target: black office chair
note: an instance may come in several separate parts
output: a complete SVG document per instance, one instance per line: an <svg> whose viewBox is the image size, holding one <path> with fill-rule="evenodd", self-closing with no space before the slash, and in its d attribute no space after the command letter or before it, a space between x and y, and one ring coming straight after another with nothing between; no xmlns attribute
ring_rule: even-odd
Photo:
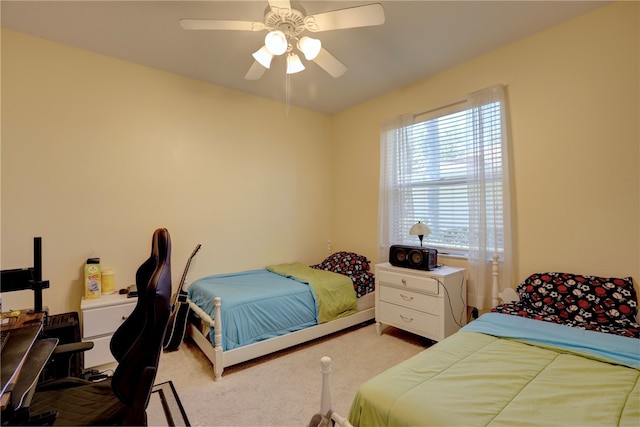
<svg viewBox="0 0 640 427"><path fill-rule="evenodd" d="M33 424L52 421L54 425L147 425L146 410L158 367L164 335L170 313L171 285L171 270L170 266L171 244L168 231L163 228L154 231L151 257L141 265L136 274L136 282L138 290L138 301L132 313L113 335L110 344L111 351L118 363L112 378L99 382L89 382L74 377L54 381L45 387L37 389L29 407L30 418L24 422Z"/></svg>

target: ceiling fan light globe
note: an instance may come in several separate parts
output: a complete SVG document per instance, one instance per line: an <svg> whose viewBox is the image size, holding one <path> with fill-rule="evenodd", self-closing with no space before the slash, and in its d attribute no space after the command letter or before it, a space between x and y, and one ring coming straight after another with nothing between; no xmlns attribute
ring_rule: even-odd
<svg viewBox="0 0 640 427"><path fill-rule="evenodd" d="M269 69L271 61L272 61L273 55L266 47L267 46L263 46L257 51L252 54L252 55L257 62L261 65L267 69Z"/></svg>
<svg viewBox="0 0 640 427"><path fill-rule="evenodd" d="M311 60L315 59L318 55L321 49L321 40L311 38L306 35L299 40L298 44L298 48L303 52L306 59Z"/></svg>
<svg viewBox="0 0 640 427"><path fill-rule="evenodd" d="M265 37L265 45L271 54L276 55L281 55L285 53L287 49L288 45L287 39L285 35L282 31L276 30L268 33Z"/></svg>
<svg viewBox="0 0 640 427"><path fill-rule="evenodd" d="M288 74L292 74L297 73L304 70L305 68L300 59L298 55L294 53L287 55L287 68L286 73Z"/></svg>

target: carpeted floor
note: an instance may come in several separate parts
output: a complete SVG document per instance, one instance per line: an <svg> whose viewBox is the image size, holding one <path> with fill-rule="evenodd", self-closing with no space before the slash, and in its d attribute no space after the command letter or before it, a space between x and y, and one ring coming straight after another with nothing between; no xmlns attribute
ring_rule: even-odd
<svg viewBox="0 0 640 427"><path fill-rule="evenodd" d="M374 324L367 324L251 361L225 369L221 381L214 383L211 364L194 344L185 341L178 351L162 354L156 384L171 380L174 385L191 424L195 426L306 426L313 415L319 411L322 378L320 360L324 355L332 358L331 389L333 408L344 416L348 415L349 407L359 385L384 370L416 354L430 345L430 341L393 328L387 328L381 336L377 336ZM163 417L153 400L148 407L149 425L164 425Z"/></svg>

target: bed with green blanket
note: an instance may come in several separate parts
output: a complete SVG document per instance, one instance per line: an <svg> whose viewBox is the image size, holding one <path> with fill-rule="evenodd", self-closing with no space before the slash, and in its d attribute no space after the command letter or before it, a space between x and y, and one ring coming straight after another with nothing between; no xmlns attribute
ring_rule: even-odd
<svg viewBox="0 0 640 427"><path fill-rule="evenodd" d="M528 279L519 286L520 301L499 306L463 327L460 331L400 364L376 376L360 386L350 409L349 420L354 426L535 426L563 425L570 426L640 426L640 342L636 320L637 300L631 279L623 281L553 273L545 273Z"/></svg>
<svg viewBox="0 0 640 427"><path fill-rule="evenodd" d="M354 426L529 426L558 425L585 426L640 425L640 340L567 327L546 322L494 313L487 313L455 334L408 360L375 377L361 386L351 408L349 419ZM521 334L526 325L529 334Z"/></svg>

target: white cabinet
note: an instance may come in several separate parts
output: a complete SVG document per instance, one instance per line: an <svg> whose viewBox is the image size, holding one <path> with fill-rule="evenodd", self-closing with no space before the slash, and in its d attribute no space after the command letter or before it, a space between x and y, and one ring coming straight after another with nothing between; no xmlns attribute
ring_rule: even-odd
<svg viewBox="0 0 640 427"><path fill-rule="evenodd" d="M127 295L113 294L109 295L104 295L99 298L93 299L86 299L84 297L81 301L81 309L83 320L83 341L92 341L95 347L84 354L84 367L89 368L109 363L115 362L109 347L111 338L116 329L120 326L133 310L137 302L137 298L127 298Z"/></svg>
<svg viewBox="0 0 640 427"><path fill-rule="evenodd" d="M392 266L388 263L375 265L376 300L375 305L376 327L379 336L382 332L384 325L390 325L433 340L439 341L452 334L465 324L467 319L466 289L465 269L444 266L428 271L410 269Z"/></svg>

